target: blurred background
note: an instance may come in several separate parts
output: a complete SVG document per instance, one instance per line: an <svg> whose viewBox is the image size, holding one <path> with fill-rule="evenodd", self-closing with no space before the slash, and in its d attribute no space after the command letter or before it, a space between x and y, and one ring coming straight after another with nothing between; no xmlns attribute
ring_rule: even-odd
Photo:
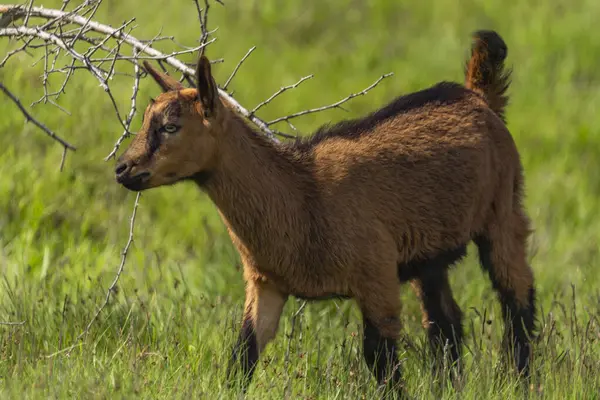
<svg viewBox="0 0 600 400"><path fill-rule="evenodd" d="M33 115L78 148L67 156L63 172L59 172L62 148L29 123L6 96L0 98L0 320L25 320L24 326L0 330L0 393L86 397L194 395L223 394L222 372L243 308L244 287L238 256L212 203L190 183L144 192L140 200L133 245L115 297L71 358L53 354L68 346L93 315L115 273L127 238L134 194L114 183L114 161L103 161L122 131L109 99L89 72L76 73L59 103L71 116L50 105L28 106L43 95L41 63L31 66L37 58L21 53L0 69L0 80L18 95ZM384 73L395 73L370 92L345 104L345 110L331 110L297 119L294 124L306 135L325 123L363 115L402 95L445 80L463 82L463 65L469 54L473 30L494 28L508 44L507 66L514 68L506 120L521 153L525 170L527 205L535 229L529 250L544 324L551 318L562 318L562 338L550 359L562 357L557 370L543 367L563 378L545 381L546 389L563 395L592 393L599 379L576 368L586 368L576 328L583 330L600 314L600 221L600 69L600 35L595 34L600 16L600 2L590 0L502 1L473 0L371 1L340 0L328 1L224 0L225 6L211 2L208 24L218 39L206 49L208 58L225 60L213 65L213 73L221 86L249 47L257 46L229 87L238 101L249 110L280 88L312 73L315 77L261 109L258 116L265 120L333 102L368 86ZM257 398L281 397L288 376L297 397L359 396L335 383L335 374L345 371L344 380L353 391L372 384L361 363L360 317L352 302L311 303L304 312L293 343L286 338L298 301L287 303L278 338L266 353L253 390ZM471 246L468 258L450 275L457 299L465 314L469 340L480 341L484 362L471 354L470 363L483 362L471 375L470 394L503 397L507 392L488 393L496 361L501 333L500 310L490 284L476 262L476 253ZM104 1L93 19L114 26L136 16L135 37L148 39L160 32L193 47L201 34L193 1ZM425 340L418 304L408 286L403 290L405 331L419 349ZM153 80L143 78L132 130L138 130L148 98L160 92ZM419 365L420 353L407 350L412 389L422 390L427 369ZM117 77L110 85L123 114L128 110L132 80ZM0 54L16 46L6 38L0 38ZM315 383L328 367L332 377L327 383ZM61 0L44 1L45 8L60 8ZM597 338L586 340L597 357ZM292 346L288 364L282 354ZM590 379L570 376L576 370ZM347 374L355 368L360 379ZM195 62L195 56L185 56L184 61Z"/></svg>

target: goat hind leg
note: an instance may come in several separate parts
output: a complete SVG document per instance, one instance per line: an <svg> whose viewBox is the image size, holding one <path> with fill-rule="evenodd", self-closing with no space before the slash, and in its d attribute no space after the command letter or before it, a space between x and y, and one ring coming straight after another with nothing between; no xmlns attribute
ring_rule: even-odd
<svg viewBox="0 0 600 400"><path fill-rule="evenodd" d="M449 360L453 371L460 375L461 370L460 359L463 336L462 319L462 313L453 296L448 277L448 272L444 270L433 276L423 276L413 280L411 284L421 301L421 306L423 317L423 324L427 331L431 350L435 359L434 371L438 372L443 365L440 361L445 354L444 348L448 349Z"/></svg>
<svg viewBox="0 0 600 400"><path fill-rule="evenodd" d="M486 233L475 238L479 251L481 265L488 272L494 288L498 294L502 307L503 316L505 321L505 344L512 353L518 372L529 378L532 352L530 340L534 333L535 327L535 293L533 272L526 259L526 243L529 232L528 221L524 214L515 212L511 218L491 226Z"/></svg>

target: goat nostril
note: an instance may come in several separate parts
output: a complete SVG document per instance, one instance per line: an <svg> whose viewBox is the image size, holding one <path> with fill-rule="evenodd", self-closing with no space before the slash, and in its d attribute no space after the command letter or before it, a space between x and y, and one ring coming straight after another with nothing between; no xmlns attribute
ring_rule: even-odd
<svg viewBox="0 0 600 400"><path fill-rule="evenodd" d="M127 163L123 163L119 165L118 165L115 170L116 175L120 175L124 173L128 168L128 167Z"/></svg>
<svg viewBox="0 0 600 400"><path fill-rule="evenodd" d="M148 172L143 172L139 174L134 176L134 178L139 180L142 181L147 180L150 176L151 174Z"/></svg>

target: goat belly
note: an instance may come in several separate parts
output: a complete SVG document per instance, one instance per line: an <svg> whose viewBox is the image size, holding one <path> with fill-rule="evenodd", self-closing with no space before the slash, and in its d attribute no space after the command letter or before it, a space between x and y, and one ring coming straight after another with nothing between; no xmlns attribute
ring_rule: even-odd
<svg viewBox="0 0 600 400"><path fill-rule="evenodd" d="M352 297L350 296L345 294L327 293L316 295L308 295L297 293L292 295L299 299L313 301L317 301L337 299L349 299Z"/></svg>
<svg viewBox="0 0 600 400"><path fill-rule="evenodd" d="M328 282L333 279L327 279L316 274L306 274L302 277L289 277L286 279L277 280L281 283L277 285L291 295L297 298L305 300L316 300L343 299L348 299L352 297L348 292L343 290L334 282Z"/></svg>

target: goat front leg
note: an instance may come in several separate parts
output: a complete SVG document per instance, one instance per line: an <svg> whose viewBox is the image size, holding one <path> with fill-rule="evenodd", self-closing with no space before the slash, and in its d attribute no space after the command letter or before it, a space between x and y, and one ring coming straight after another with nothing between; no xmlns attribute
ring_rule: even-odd
<svg viewBox="0 0 600 400"><path fill-rule="evenodd" d="M282 293L271 283L261 280L250 280L246 281L246 298L242 326L236 343L233 349L227 373L230 384L234 369L240 368L243 375L243 389L245 393L251 381L260 354L266 346L276 335L280 318L287 296Z"/></svg>

